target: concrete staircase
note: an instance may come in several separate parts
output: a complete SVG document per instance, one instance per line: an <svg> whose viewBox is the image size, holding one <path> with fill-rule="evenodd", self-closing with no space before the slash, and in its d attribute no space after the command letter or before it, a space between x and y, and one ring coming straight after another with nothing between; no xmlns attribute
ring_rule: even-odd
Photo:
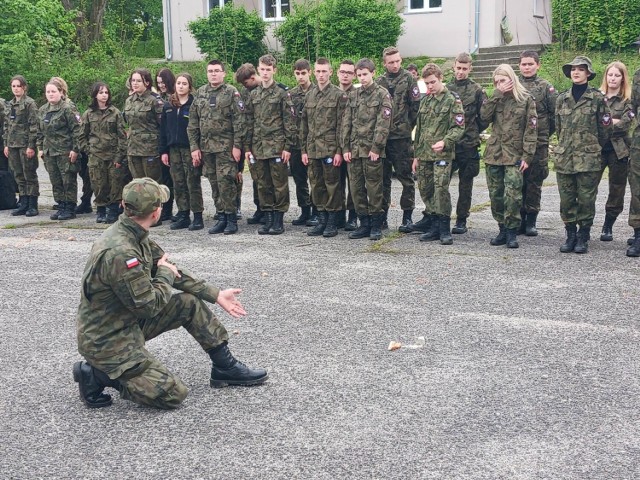
<svg viewBox="0 0 640 480"><path fill-rule="evenodd" d="M473 70L471 76L476 82L485 85L490 85L492 82L491 75L497 66L504 63L511 65L517 74L519 73L518 65L520 53L525 50L533 50L541 53L544 48L544 45L517 45L513 46L504 46L488 48L480 48L473 61Z"/></svg>

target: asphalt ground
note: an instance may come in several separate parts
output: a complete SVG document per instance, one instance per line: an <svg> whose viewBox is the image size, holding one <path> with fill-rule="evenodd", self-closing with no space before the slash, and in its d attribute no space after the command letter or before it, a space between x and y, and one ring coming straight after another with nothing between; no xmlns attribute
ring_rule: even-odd
<svg viewBox="0 0 640 480"><path fill-rule="evenodd" d="M41 169L41 215L30 219L0 211L0 478L42 478L391 479L631 479L640 478L639 259L626 258L627 208L614 228L614 242L599 242L607 185L601 185L594 235L587 255L558 253L565 236L558 212L559 199L553 173L545 184L538 238L519 237L520 248L491 247L488 242L498 229L491 216L484 177L477 178L469 233L455 236L453 246L419 242L417 236L394 233L402 215L394 204L390 229L381 241L349 240L344 232L332 239L308 237L305 228L289 225L299 212L293 195L284 236L261 236L243 220L238 235L226 236L157 227L150 234L168 251L173 260L221 287L241 287L248 317L236 321L215 307L231 334L230 349L246 364L268 368L270 379L261 387L213 389L209 388L210 361L184 329L170 332L148 343L148 349L184 380L191 393L176 411L158 411L121 400L115 391L112 407L90 411L79 400L70 366L81 358L76 350L75 323L80 277L91 245L104 229L91 214L66 222L48 221L52 199L47 174ZM246 175L243 212L252 213L250 180ZM206 180L206 229L211 225L212 205ZM389 341L401 342L406 347L388 352ZM394 180L393 200L399 201L399 184ZM455 202L457 179L451 190Z"/></svg>

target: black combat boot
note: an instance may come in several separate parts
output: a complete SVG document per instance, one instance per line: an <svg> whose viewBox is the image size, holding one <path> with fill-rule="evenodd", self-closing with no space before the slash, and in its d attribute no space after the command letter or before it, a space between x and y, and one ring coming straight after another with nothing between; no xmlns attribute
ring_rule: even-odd
<svg viewBox="0 0 640 480"><path fill-rule="evenodd" d="M106 215L104 223L107 224L111 224L116 222L118 218L119 214L119 204L117 203L111 203L113 204L109 204L106 208Z"/></svg>
<svg viewBox="0 0 640 480"><path fill-rule="evenodd" d="M170 224L170 229L175 230L184 229L189 227L191 223L190 214L190 210L180 211L176 214L176 220Z"/></svg>
<svg viewBox="0 0 640 480"><path fill-rule="evenodd" d="M273 210L268 212L263 212L263 217L265 222L258 230L258 234L262 235L269 234L269 230L272 228L274 221L274 214Z"/></svg>
<svg viewBox="0 0 640 480"><path fill-rule="evenodd" d="M437 215L430 215L430 227L428 231L421 235L420 234L419 241L432 241L439 240L440 236L440 228L439 221Z"/></svg>
<svg viewBox="0 0 640 480"><path fill-rule="evenodd" d="M412 220L412 216L413 210L404 210L403 212L403 216L401 225L398 227L398 231L402 233L411 233L412 231L411 227L413 223Z"/></svg>
<svg viewBox="0 0 640 480"><path fill-rule="evenodd" d="M612 228L617 218L608 213L605 216L605 220L602 228L602 232L600 238L601 241L612 241L613 239Z"/></svg>
<svg viewBox="0 0 640 480"><path fill-rule="evenodd" d="M509 248L514 249L519 248L519 244L517 240L517 233L518 233L517 229L506 229L506 247Z"/></svg>
<svg viewBox="0 0 640 480"><path fill-rule="evenodd" d="M219 214L217 222L208 230L209 235L210 234L218 234L223 233L227 225L227 216L223 214Z"/></svg>
<svg viewBox="0 0 640 480"><path fill-rule="evenodd" d="M110 395L103 392L104 388L109 387L119 389L120 385L118 381L110 379L107 374L82 361L83 362L76 362L73 366L73 376L74 380L79 386L79 394L81 399L86 406L90 408L98 408L107 407L112 404L112 399Z"/></svg>
<svg viewBox="0 0 640 480"><path fill-rule="evenodd" d="M251 369L236 359L229 350L226 341L224 343L214 348L207 351L212 361L212 368L210 382L210 386L217 388L224 387L228 385L235 386L247 386L260 384L268 379L268 374L266 370L261 368Z"/></svg>
<svg viewBox="0 0 640 480"><path fill-rule="evenodd" d="M59 215L64 212L66 204L66 202L60 201L58 204L58 209L51 214L50 217L51 220L57 220L59 219Z"/></svg>
<svg viewBox="0 0 640 480"><path fill-rule="evenodd" d="M67 220L76 218L76 204L72 202L65 202L65 209L61 211L58 211L58 220Z"/></svg>
<svg viewBox="0 0 640 480"><path fill-rule="evenodd" d="M192 231L200 230L204 228L204 224L203 219L202 212L194 212L194 217L192 222L189 226L188 228L191 232Z"/></svg>
<svg viewBox="0 0 640 480"><path fill-rule="evenodd" d="M359 216L360 226L355 230L348 234L348 239L360 239L364 238L369 237L371 228L371 222L369 216Z"/></svg>
<svg viewBox="0 0 640 480"><path fill-rule="evenodd" d="M346 227L346 210L341 210L336 212L336 220L335 224L337 229L342 229Z"/></svg>
<svg viewBox="0 0 640 480"><path fill-rule="evenodd" d="M517 235L519 235L526 234L526 230L527 218L528 214L527 214L526 210L522 209L520 211L521 218L521 222L519 227L517 230Z"/></svg>
<svg viewBox="0 0 640 480"><path fill-rule="evenodd" d="M277 235L281 234L285 231L283 222L284 212L274 211L273 214L274 218L273 223L271 227L268 232L269 235Z"/></svg>
<svg viewBox="0 0 640 480"><path fill-rule="evenodd" d="M382 218L381 229L384 230L389 228L388 223L388 208L387 208L382 215Z"/></svg>
<svg viewBox="0 0 640 480"><path fill-rule="evenodd" d="M455 226L453 227L452 232L454 234L463 234L467 232L468 230L466 223L467 218L463 217L458 217L456 220Z"/></svg>
<svg viewBox="0 0 640 480"><path fill-rule="evenodd" d="M227 224L225 229L224 230L224 235L229 235L234 234L238 232L237 217L238 216L234 213L232 214L226 214Z"/></svg>
<svg viewBox="0 0 640 480"><path fill-rule="evenodd" d="M536 224L537 220L538 212L527 213L525 231L525 235L530 237L534 237L538 235Z"/></svg>
<svg viewBox="0 0 640 480"><path fill-rule="evenodd" d="M504 225L505 224L499 224L499 232L497 236L490 240L490 245L494 246L498 246L505 245L507 242L506 233L506 229Z"/></svg>
<svg viewBox="0 0 640 480"><path fill-rule="evenodd" d="M431 227L432 220L431 215L427 214L423 214L423 218L417 222L411 224L410 229L411 232L420 232L425 233L429 231Z"/></svg>
<svg viewBox="0 0 640 480"><path fill-rule="evenodd" d="M347 221L345 225L344 230L350 232L356 230L357 226L357 218L356 211L352 209L348 211L348 216Z"/></svg>
<svg viewBox="0 0 640 480"><path fill-rule="evenodd" d="M576 246L577 240L577 228L575 223L569 223L565 225L566 235L566 239L564 244L560 248L560 253L568 253L573 252Z"/></svg>
<svg viewBox="0 0 640 480"><path fill-rule="evenodd" d="M626 256L633 257L640 257L640 228L634 228L634 235L633 240L634 240L626 252Z"/></svg>
<svg viewBox="0 0 640 480"><path fill-rule="evenodd" d="M369 239L376 241L382 239L382 226L384 219L384 214L377 214L371 215L370 224L370 230Z"/></svg>
<svg viewBox="0 0 640 480"><path fill-rule="evenodd" d="M91 204L91 200L89 199L82 199L80 204L76 207L74 213L77 214L83 214L92 213L93 211Z"/></svg>
<svg viewBox="0 0 640 480"><path fill-rule="evenodd" d="M304 206L302 207L301 208L301 212L300 216L292 221L292 225L297 226L302 226L306 225L307 220L311 217L311 207L309 206Z"/></svg>
<svg viewBox="0 0 640 480"><path fill-rule="evenodd" d="M322 233L323 237L328 238L336 236L338 232L337 220L341 212L327 212L327 219L326 224Z"/></svg>
<svg viewBox="0 0 640 480"><path fill-rule="evenodd" d="M160 221L173 221L173 202L171 201L166 201L162 206L162 210L160 218Z"/></svg>
<svg viewBox="0 0 640 480"><path fill-rule="evenodd" d="M18 216L25 215L28 209L28 199L29 197L21 195L20 194L17 206L18 207L11 211L11 215L14 216Z"/></svg>
<svg viewBox="0 0 640 480"><path fill-rule="evenodd" d="M63 204L64 202L53 203L52 208L54 210L60 210L64 207Z"/></svg>
<svg viewBox="0 0 640 480"><path fill-rule="evenodd" d="M254 224L258 224L262 223L261 220L263 220L263 213L260 208L257 208L257 209L252 216L247 218L247 224L253 225Z"/></svg>
<svg viewBox="0 0 640 480"><path fill-rule="evenodd" d="M451 219L447 216L439 216L439 238L442 245L453 245L453 239L451 234L450 223Z"/></svg>
<svg viewBox="0 0 640 480"><path fill-rule="evenodd" d="M39 214L38 205L38 197L36 196L29 196L28 199L29 204L28 209L25 215L29 217L37 216Z"/></svg>
<svg viewBox="0 0 640 480"><path fill-rule="evenodd" d="M306 221L305 225L308 226L317 226L319 221L318 213L319 213L316 206L312 205L311 215L309 219Z"/></svg>
<svg viewBox="0 0 640 480"><path fill-rule="evenodd" d="M590 227L581 226L579 231L577 233L577 241L574 249L574 253L583 254L588 252L588 242L590 238Z"/></svg>
<svg viewBox="0 0 640 480"><path fill-rule="evenodd" d="M635 236L631 236L631 237L627 239L627 245L630 246L634 243L635 239Z"/></svg>
<svg viewBox="0 0 640 480"><path fill-rule="evenodd" d="M97 208L96 223L104 223L106 219L106 207L104 206L98 206Z"/></svg>
<svg viewBox="0 0 640 480"><path fill-rule="evenodd" d="M319 236L323 235L325 229L328 221L328 212L324 211L318 212L318 224L307 232L307 236Z"/></svg>
<svg viewBox="0 0 640 480"><path fill-rule="evenodd" d="M222 213L216 210L216 211L213 217L213 220L217 221L221 220L224 216L224 213Z"/></svg>

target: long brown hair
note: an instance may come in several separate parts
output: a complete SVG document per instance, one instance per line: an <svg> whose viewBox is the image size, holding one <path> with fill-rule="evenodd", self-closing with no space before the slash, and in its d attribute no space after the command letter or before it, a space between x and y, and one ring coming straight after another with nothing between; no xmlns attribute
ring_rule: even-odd
<svg viewBox="0 0 640 480"><path fill-rule="evenodd" d="M189 94L193 94L193 77L188 73L184 72L176 75L176 82L179 77L182 77L186 79L189 85ZM170 99L171 104L176 107L180 107L181 104L177 93L174 88L174 93L171 94Z"/></svg>

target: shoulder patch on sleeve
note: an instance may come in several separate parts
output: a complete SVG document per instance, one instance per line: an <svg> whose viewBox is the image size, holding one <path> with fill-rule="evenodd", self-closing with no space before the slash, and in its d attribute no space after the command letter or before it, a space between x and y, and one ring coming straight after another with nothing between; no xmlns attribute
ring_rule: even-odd
<svg viewBox="0 0 640 480"><path fill-rule="evenodd" d="M296 117L297 116L296 111L294 106L290 106L290 112L292 117Z"/></svg>
<svg viewBox="0 0 640 480"><path fill-rule="evenodd" d="M82 122L81 121L81 117L79 113L75 113L75 117L78 123Z"/></svg>
<svg viewBox="0 0 640 480"><path fill-rule="evenodd" d="M612 119L610 114L609 113L605 113L602 117L602 125L607 126L608 126L612 123Z"/></svg>
<svg viewBox="0 0 640 480"><path fill-rule="evenodd" d="M635 118L635 113L633 111L629 111L628 115L631 119Z"/></svg>
<svg viewBox="0 0 640 480"><path fill-rule="evenodd" d="M457 126L463 126L465 123L464 115L463 113L459 113L455 115L455 122Z"/></svg>
<svg viewBox="0 0 640 480"><path fill-rule="evenodd" d="M554 87L551 84L549 87L549 91L550 93L554 93L556 91Z"/></svg>
<svg viewBox="0 0 640 480"><path fill-rule="evenodd" d="M529 124L531 128L536 128L537 126L538 121L537 117L533 116L531 118L530 116Z"/></svg>
<svg viewBox="0 0 640 480"><path fill-rule="evenodd" d="M383 118L385 119L389 119L391 116L391 109L387 107L384 107L383 110Z"/></svg>
<svg viewBox="0 0 640 480"><path fill-rule="evenodd" d="M412 88L411 95L414 100L421 98L420 97L420 91L418 86L416 85Z"/></svg>
<svg viewBox="0 0 640 480"><path fill-rule="evenodd" d="M140 265L140 264L139 260L135 257L133 257L125 262L128 269L130 269Z"/></svg>

